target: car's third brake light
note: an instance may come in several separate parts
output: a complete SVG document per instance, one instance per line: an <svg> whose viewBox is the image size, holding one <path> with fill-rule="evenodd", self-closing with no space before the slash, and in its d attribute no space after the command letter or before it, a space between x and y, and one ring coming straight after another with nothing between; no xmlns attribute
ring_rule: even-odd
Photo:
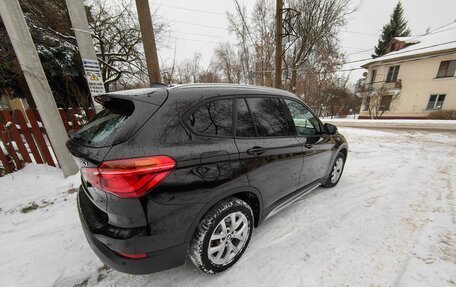
<svg viewBox="0 0 456 287"><path fill-rule="evenodd" d="M123 198L139 198L162 182L171 172L175 165L175 161L171 158L167 156L153 156L149 157L115 160L103 162L96 168L82 168L81 171L85 180L93 186Z"/></svg>

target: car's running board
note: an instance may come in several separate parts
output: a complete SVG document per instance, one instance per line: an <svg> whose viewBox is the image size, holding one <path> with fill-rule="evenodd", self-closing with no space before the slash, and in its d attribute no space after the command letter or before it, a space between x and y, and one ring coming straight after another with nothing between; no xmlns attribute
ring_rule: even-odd
<svg viewBox="0 0 456 287"><path fill-rule="evenodd" d="M310 193L321 185L321 183L318 183L313 186L309 188L305 191L301 193L299 193L291 197L282 203L280 204L271 211L264 220L266 220L268 219L282 210L300 199L306 195Z"/></svg>

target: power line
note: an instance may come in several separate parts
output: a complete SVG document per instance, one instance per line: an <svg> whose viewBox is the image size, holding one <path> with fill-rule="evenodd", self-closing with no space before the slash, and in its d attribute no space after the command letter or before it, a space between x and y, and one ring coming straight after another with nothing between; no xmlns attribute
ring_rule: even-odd
<svg viewBox="0 0 456 287"><path fill-rule="evenodd" d="M251 42L252 42L252 45L255 46L255 42L253 40L248 26L246 22L245 23L245 19L238 2L237 0L234 0L236 8L238 12L241 17L242 22L245 29L246 29Z"/></svg>
<svg viewBox="0 0 456 287"><path fill-rule="evenodd" d="M341 48L353 50L364 51L366 51L366 48L364 47L362 48L356 47L342 46ZM369 50L371 49L370 47Z"/></svg>
<svg viewBox="0 0 456 287"><path fill-rule="evenodd" d="M442 32L449 30L455 29L456 27L445 30L439 30L441 29L451 25L455 23L456 23L456 21L453 21L449 23L444 25L440 26L434 30L427 34L430 34Z"/></svg>
<svg viewBox="0 0 456 287"><path fill-rule="evenodd" d="M214 38L218 38L222 39L231 40L230 38L216 35L209 35L196 33L188 32L184 32L176 31L176 33L186 34L204 37Z"/></svg>
<svg viewBox="0 0 456 287"><path fill-rule="evenodd" d="M223 28L223 27L207 25L203 24L189 22L177 20L172 20L172 22L175 22L185 24L199 26L213 29L217 29L227 31L227 27Z"/></svg>
<svg viewBox="0 0 456 287"><path fill-rule="evenodd" d="M370 50L374 50L374 48L370 48L365 50L364 50L348 54L345 56L349 56L353 55L366 53L372 51Z"/></svg>
<svg viewBox="0 0 456 287"><path fill-rule="evenodd" d="M283 68L282 71L298 71L302 73L303 74L327 74L330 72L318 71L309 71L304 67L300 67L298 68ZM273 73L276 71L274 70L256 70L254 71L251 72L258 74L265 73ZM335 72L344 72L358 70L363 69L365 68L347 68L349 69L344 69L338 70Z"/></svg>
<svg viewBox="0 0 456 287"><path fill-rule="evenodd" d="M187 41L191 41L205 43L213 43L213 39L212 41L210 40L194 39L182 37L178 37L172 36L169 38L174 39L183 40ZM214 44L216 44L215 42Z"/></svg>
<svg viewBox="0 0 456 287"><path fill-rule="evenodd" d="M168 7L181 10L190 11L195 12L208 14L215 15L222 15L224 16L226 14L222 13L213 11L205 10L196 9L190 8L182 7L166 4L160 3L156 3L159 5Z"/></svg>
<svg viewBox="0 0 456 287"><path fill-rule="evenodd" d="M362 35L371 36L379 37L379 34L375 34L362 32L354 31L346 30L341 31L347 33Z"/></svg>
<svg viewBox="0 0 456 287"><path fill-rule="evenodd" d="M394 53L394 56L410 52L415 51L421 50L429 48L435 47L452 43L456 42L456 40L452 40L454 41L451 41L443 43L418 48L405 51L399 51ZM357 60L353 61L343 63L345 64L348 64L353 63L360 62L368 60L375 60L371 58L366 58L364 59ZM383 56L388 56L388 54L387 54Z"/></svg>

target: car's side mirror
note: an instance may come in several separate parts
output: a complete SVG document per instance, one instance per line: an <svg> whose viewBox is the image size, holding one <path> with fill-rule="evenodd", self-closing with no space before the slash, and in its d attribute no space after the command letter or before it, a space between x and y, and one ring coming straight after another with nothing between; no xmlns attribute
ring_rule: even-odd
<svg viewBox="0 0 456 287"><path fill-rule="evenodd" d="M325 132L331 135L336 134L338 130L336 126L332 124L328 123L326 123L325 122L324 127Z"/></svg>

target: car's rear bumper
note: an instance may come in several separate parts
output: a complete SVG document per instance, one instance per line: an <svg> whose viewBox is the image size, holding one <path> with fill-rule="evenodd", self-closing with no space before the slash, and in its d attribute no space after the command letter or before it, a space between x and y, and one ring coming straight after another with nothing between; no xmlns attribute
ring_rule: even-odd
<svg viewBox="0 0 456 287"><path fill-rule="evenodd" d="M185 263L188 247L188 243L186 243L162 250L153 252L147 253L147 257L139 259L130 259L119 255L107 246L115 247L117 252L123 252L128 253L128 250L118 250L119 246L131 247L132 242L128 241L136 241L138 238L128 239L112 239L102 235L93 234L86 222L80 208L80 198L78 192L78 211L84 233L91 247L103 263L112 268L121 272L133 274L146 274L161 271L179 266Z"/></svg>

